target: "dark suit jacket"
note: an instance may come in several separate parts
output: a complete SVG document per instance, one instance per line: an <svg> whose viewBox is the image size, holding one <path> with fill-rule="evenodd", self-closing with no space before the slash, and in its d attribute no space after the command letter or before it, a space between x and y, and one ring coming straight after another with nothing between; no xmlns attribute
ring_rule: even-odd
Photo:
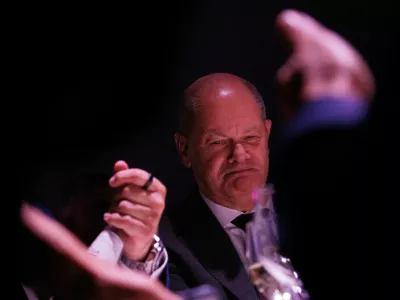
<svg viewBox="0 0 400 300"><path fill-rule="evenodd" d="M224 299L258 299L257 293L234 246L229 237L198 192L194 190L189 197L162 219L160 226L160 236L168 250L169 258L168 270L169 274L169 285L172 290L179 291L189 288L197 287L203 284L209 284L216 287Z"/></svg>

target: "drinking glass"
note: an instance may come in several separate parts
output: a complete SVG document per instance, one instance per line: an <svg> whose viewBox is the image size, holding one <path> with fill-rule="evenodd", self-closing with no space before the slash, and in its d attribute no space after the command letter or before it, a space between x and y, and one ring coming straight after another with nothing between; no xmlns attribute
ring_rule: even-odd
<svg viewBox="0 0 400 300"><path fill-rule="evenodd" d="M246 251L247 269L253 283L261 295L268 300L308 300L309 296L307 292L304 288L301 280L291 264L290 259L282 256L279 252L279 239L278 235L276 217L273 206L273 191L269 185L265 185L254 190L252 196L255 203L255 211L253 220L248 223L246 230L247 234L246 247Z"/></svg>

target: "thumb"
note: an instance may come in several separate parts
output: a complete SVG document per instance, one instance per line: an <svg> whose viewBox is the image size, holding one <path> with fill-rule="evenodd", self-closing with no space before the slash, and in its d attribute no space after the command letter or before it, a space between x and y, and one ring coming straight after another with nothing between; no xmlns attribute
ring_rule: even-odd
<svg viewBox="0 0 400 300"><path fill-rule="evenodd" d="M283 11L277 16L276 21L276 25L278 29L288 41L292 47L295 53L303 44L307 43L307 40L319 38L324 32L324 27L312 17L306 14L296 10L289 9Z"/></svg>
<svg viewBox="0 0 400 300"><path fill-rule="evenodd" d="M120 160L116 162L114 166L114 173L116 173L120 171L129 169L129 168L128 164L124 161L122 160Z"/></svg>

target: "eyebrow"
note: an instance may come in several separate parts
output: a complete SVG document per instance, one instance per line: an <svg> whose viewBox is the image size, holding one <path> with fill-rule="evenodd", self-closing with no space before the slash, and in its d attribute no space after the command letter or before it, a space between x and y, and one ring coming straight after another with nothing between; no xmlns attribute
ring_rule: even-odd
<svg viewBox="0 0 400 300"><path fill-rule="evenodd" d="M226 135L219 131L215 129L209 129L204 132L204 136L213 135L213 134L216 135L226 137ZM244 131L244 134L246 134L252 131L258 131L260 130L260 126L256 125L253 126Z"/></svg>
<svg viewBox="0 0 400 300"><path fill-rule="evenodd" d="M258 131L260 130L260 126L256 125L255 125L251 127L244 132L245 134L250 132L253 131Z"/></svg>
<svg viewBox="0 0 400 300"><path fill-rule="evenodd" d="M226 135L221 132L215 129L209 129L205 131L204 136L213 134L221 136L222 136L226 137L224 136Z"/></svg>

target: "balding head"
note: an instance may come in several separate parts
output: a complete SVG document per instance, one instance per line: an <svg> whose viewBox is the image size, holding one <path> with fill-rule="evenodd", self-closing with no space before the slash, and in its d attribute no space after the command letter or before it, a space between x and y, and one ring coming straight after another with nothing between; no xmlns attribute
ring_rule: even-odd
<svg viewBox="0 0 400 300"><path fill-rule="evenodd" d="M266 120L267 116L265 106L262 97L254 85L248 81L241 78L235 75L226 73L213 73L200 78L191 84L184 92L184 98L181 104L180 102L179 119L179 131L188 138L193 128L196 118L196 112L199 107L203 105L212 104L212 102L226 100L227 96L233 93L238 92L244 89L248 91L252 94L254 100L260 108L260 115L262 120Z"/></svg>
<svg viewBox="0 0 400 300"><path fill-rule="evenodd" d="M251 193L254 188L266 183L268 172L268 141L271 124L270 120L266 120L264 104L259 94L252 84L234 75L217 73L206 76L199 79L187 88L183 108L181 112L181 132L175 134L175 140L177 148L185 165L192 168L197 183L201 193L211 200L221 205L243 211L251 210L254 203L251 199Z"/></svg>

